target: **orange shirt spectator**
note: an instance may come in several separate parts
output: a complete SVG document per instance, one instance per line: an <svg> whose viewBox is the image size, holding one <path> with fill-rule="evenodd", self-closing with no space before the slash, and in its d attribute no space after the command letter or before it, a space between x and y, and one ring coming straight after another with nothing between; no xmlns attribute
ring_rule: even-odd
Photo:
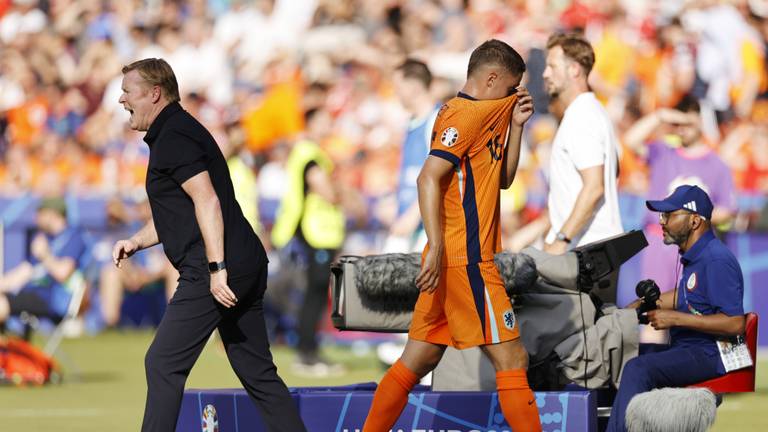
<svg viewBox="0 0 768 432"><path fill-rule="evenodd" d="M14 145L19 145L25 147L30 147L38 137L39 138L44 130L50 107L48 102L42 94L28 100L21 105L10 109L7 114L8 122L8 130L10 138L10 142Z"/></svg>
<svg viewBox="0 0 768 432"><path fill-rule="evenodd" d="M303 130L303 124L301 102L301 91L302 83L297 79L271 85L265 92L260 104L246 111L242 117L241 124L246 136L246 147L253 152L260 152L271 148L276 140L292 137Z"/></svg>

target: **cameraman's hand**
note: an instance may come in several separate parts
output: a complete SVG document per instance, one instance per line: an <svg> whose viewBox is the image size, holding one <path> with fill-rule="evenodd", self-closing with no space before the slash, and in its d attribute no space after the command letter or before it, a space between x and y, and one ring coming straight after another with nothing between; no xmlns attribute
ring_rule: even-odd
<svg viewBox="0 0 768 432"><path fill-rule="evenodd" d="M649 323L654 329L659 330L668 329L678 325L678 318L680 314L679 312L673 310L663 309L655 309L647 312L646 315L648 318Z"/></svg>
<svg viewBox="0 0 768 432"><path fill-rule="evenodd" d="M544 252L554 255L561 255L568 251L568 245L565 241L556 240L552 243L545 243L543 248Z"/></svg>

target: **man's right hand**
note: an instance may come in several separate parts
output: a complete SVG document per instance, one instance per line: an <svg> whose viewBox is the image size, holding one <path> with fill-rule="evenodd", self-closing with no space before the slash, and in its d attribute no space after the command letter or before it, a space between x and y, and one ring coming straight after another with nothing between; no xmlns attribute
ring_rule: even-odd
<svg viewBox="0 0 768 432"><path fill-rule="evenodd" d="M132 255L139 250L139 246L137 242L130 239L126 239L117 241L114 246L112 252L113 262L119 269L121 266L121 261L128 258Z"/></svg>
<svg viewBox="0 0 768 432"><path fill-rule="evenodd" d="M431 293L436 289L439 283L441 269L443 250L440 246L434 248L430 246L428 251L423 261L420 273L415 279L415 283L419 290Z"/></svg>

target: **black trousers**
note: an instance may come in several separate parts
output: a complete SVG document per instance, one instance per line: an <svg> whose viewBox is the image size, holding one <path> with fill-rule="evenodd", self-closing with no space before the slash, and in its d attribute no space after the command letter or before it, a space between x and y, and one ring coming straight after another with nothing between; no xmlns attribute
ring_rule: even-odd
<svg viewBox="0 0 768 432"><path fill-rule="evenodd" d="M230 278L228 283L238 299L238 304L230 310L220 305L209 292L209 278L205 276L196 277L182 276L176 292L170 302L145 358L145 364L148 388L142 432L171 432L175 430L185 383L190 371L214 329L219 329L230 364L252 400L256 405L270 431L300 432L306 430L297 409L284 383L277 373L269 347L263 314L263 295L266 288L267 270L264 264L257 274L240 278Z"/></svg>
<svg viewBox="0 0 768 432"><path fill-rule="evenodd" d="M329 282L331 274L330 265L336 253L334 250L307 248L307 269L306 273L307 281L306 292L299 312L298 327L298 351L307 354L316 353L318 349L317 330L328 301L329 287Z"/></svg>

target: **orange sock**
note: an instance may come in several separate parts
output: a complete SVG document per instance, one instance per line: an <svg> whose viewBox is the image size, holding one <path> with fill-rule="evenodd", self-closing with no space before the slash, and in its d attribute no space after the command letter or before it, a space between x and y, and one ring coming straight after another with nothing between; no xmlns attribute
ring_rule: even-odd
<svg viewBox="0 0 768 432"><path fill-rule="evenodd" d="M388 370L388 371L382 379L374 395L373 401L363 428L363 432L380 432L389 431L399 417L407 402L408 398L408 394L420 379L399 360Z"/></svg>
<svg viewBox="0 0 768 432"><path fill-rule="evenodd" d="M515 369L511 370L501 371L496 373L496 379L499 403L503 414L507 422L514 432L537 432L542 431L538 409L534 395L528 383L525 369Z"/></svg>

